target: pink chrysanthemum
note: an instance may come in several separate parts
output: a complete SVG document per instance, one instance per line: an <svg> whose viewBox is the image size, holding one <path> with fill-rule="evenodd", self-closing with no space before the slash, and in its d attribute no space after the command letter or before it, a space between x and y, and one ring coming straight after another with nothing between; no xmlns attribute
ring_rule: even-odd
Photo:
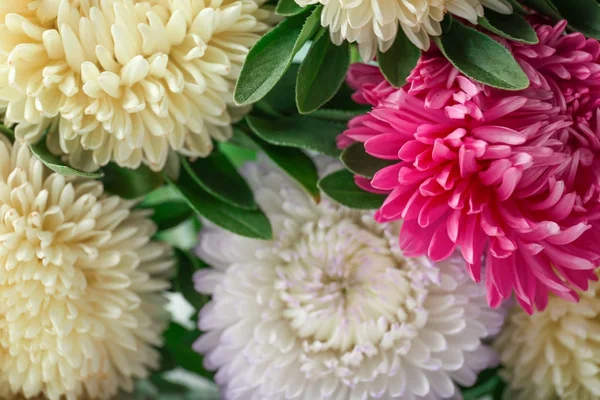
<svg viewBox="0 0 600 400"><path fill-rule="evenodd" d="M358 90L354 100L373 105L373 112L354 119L338 142L341 148L353 141L364 142L366 151L375 157L399 162L378 172L372 180L356 179L361 186L390 193L375 217L380 222L404 219L399 243L407 256L426 254L434 260L446 259L459 246L473 279L481 280L481 265L484 259L489 303L496 306L514 291L522 307L529 313L546 308L549 290L564 299L578 301L575 289L587 290L589 280L597 280L594 270L600 262L600 139L600 61L600 43L578 33L564 34L566 22L553 26L535 25L540 41L536 46L505 42L532 81L528 89L518 92L503 91L479 84L464 76L434 49L424 55L402 89L394 90L381 77L375 78L375 67L359 66L350 75L349 84Z"/></svg>

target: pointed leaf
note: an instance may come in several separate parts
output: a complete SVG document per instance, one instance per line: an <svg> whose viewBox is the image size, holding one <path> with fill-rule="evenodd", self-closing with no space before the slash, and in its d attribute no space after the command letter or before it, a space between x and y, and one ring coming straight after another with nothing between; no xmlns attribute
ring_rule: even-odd
<svg viewBox="0 0 600 400"><path fill-rule="evenodd" d="M262 211L258 210L245 210L231 206L221 201L204 191L189 174L186 169L182 169L180 177L176 182L170 181L170 183L188 203L193 210L215 224L223 228L239 235L252 238L268 240L272 238L272 231L269 221Z"/></svg>
<svg viewBox="0 0 600 400"><path fill-rule="evenodd" d="M301 113L309 113L316 110L329 101L337 92L341 86L347 73L350 62L350 53L349 46L347 41L343 41L339 47L333 44L328 34L322 34L319 39L313 43L300 67L297 78L296 93L296 102L298 109Z"/></svg>
<svg viewBox="0 0 600 400"><path fill-rule="evenodd" d="M487 9L484 17L480 17L478 21L481 26L490 31L500 36L514 41L531 44L535 44L539 42L539 40L535 31L527 21L521 16L517 14L506 15L495 12L491 10Z"/></svg>
<svg viewBox="0 0 600 400"><path fill-rule="evenodd" d="M144 205L140 208L148 209L152 209L154 212L151 219L157 224L159 231L167 230L176 227L185 221L193 215L193 210L185 202L178 200L171 200L151 205Z"/></svg>
<svg viewBox="0 0 600 400"><path fill-rule="evenodd" d="M257 205L254 201L253 194L250 188L226 155L215 149L207 158L199 158L191 163L182 157L181 160L182 165L190 175L204 190L218 199L232 206L244 209L257 209Z"/></svg>
<svg viewBox="0 0 600 400"><path fill-rule="evenodd" d="M256 117L248 116L247 119L248 124L254 133L264 140L273 145L280 146L294 147L314 151L334 157L339 157L340 151L336 145L336 137L343 132L346 128L345 124L335 123L313 118L300 116L284 117L274 120L269 120Z"/></svg>
<svg viewBox="0 0 600 400"><path fill-rule="evenodd" d="M183 326L172 321L164 335L165 343L165 347L168 352L173 358L178 366L189 371L197 374L212 381L214 378L214 373L205 369L203 365L203 357L199 354L193 351L192 346L195 341L200 337L201 333L199 330L189 330Z"/></svg>
<svg viewBox="0 0 600 400"><path fill-rule="evenodd" d="M341 170L328 175L321 179L318 184L320 189L326 194L334 200L350 208L359 209L378 209L382 204L387 196L370 193L362 190L355 184L353 174L346 170Z"/></svg>
<svg viewBox="0 0 600 400"><path fill-rule="evenodd" d="M311 158L300 150L292 148L272 145L253 134L252 139L271 160L304 188L309 193L315 197L319 197L319 191L317 187L318 175L317 169Z"/></svg>
<svg viewBox="0 0 600 400"><path fill-rule="evenodd" d="M408 38L402 29L399 28L392 47L385 52L378 51L377 60L381 71L389 83L396 87L401 87L405 85L407 78L416 65L420 57L421 52Z"/></svg>
<svg viewBox="0 0 600 400"><path fill-rule="evenodd" d="M102 168L106 174L102 180L105 190L111 193L127 199L135 199L148 194L162 185L163 181L161 176L144 165L135 170L120 167L113 163L111 163Z"/></svg>
<svg viewBox="0 0 600 400"><path fill-rule="evenodd" d="M284 20L264 36L252 47L247 56L234 90L234 99L237 105L247 105L256 102L265 96L275 85L279 81L290 65L294 56L306 42L310 39L320 26L320 14L323 6L317 6L307 18L307 11Z"/></svg>
<svg viewBox="0 0 600 400"><path fill-rule="evenodd" d="M298 14L305 10L300 6L293 0L279 0L279 1L274 12L278 15L285 16L293 16Z"/></svg>
<svg viewBox="0 0 600 400"><path fill-rule="evenodd" d="M452 64L464 74L470 78L492 87L508 90L521 90L529 87L529 80L510 52L502 45L483 33L464 25L459 20L453 20L450 29L439 38L434 39L440 49ZM447 15L446 19L451 18Z"/></svg>
<svg viewBox="0 0 600 400"><path fill-rule="evenodd" d="M65 176L77 176L95 179L100 178L105 175L102 171L92 172L84 172L71 167L63 163L61 159L50 152L47 147L44 138L37 143L30 146L31 152L46 166L53 171Z"/></svg>
<svg viewBox="0 0 600 400"><path fill-rule="evenodd" d="M368 178L373 178L374 174L381 169L394 164L394 161L384 160L376 158L366 153L363 143L354 143L343 150L340 158L345 167L353 173Z"/></svg>
<svg viewBox="0 0 600 400"><path fill-rule="evenodd" d="M598 4L597 0L551 0L558 11L568 22L570 27L583 33L587 36L597 39L600 39L600 4Z"/></svg>
<svg viewBox="0 0 600 400"><path fill-rule="evenodd" d="M178 292L182 294L185 299L192 305L197 313L206 304L210 301L210 296L199 293L195 290L193 276L196 271L203 268L209 268L206 264L189 253L178 249L176 249L176 253L178 261L177 275L175 279L175 285L174 289Z"/></svg>

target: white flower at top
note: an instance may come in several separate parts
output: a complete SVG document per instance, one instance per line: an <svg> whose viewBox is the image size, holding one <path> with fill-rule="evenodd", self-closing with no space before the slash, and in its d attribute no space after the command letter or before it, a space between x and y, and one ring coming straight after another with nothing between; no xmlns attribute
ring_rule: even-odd
<svg viewBox="0 0 600 400"><path fill-rule="evenodd" d="M48 147L54 152L70 154L71 164L90 171L112 160L124 167L136 168L143 162L155 170L163 168L170 148L188 156L207 156L213 149L213 140L227 140L231 134L231 117L226 107L232 104L233 86L249 49L269 27L264 21L271 14L260 7L262 0L0 0L0 97L8 106L6 117L9 123L20 123L15 132L18 140L29 143L38 141L49 127Z"/></svg>
<svg viewBox="0 0 600 400"><path fill-rule="evenodd" d="M397 33L398 25L415 45L424 51L430 47L430 36L438 36L442 33L440 23L447 12L467 20L476 25L479 17L484 15L483 5L499 13L510 14L513 6L506 0L294 0L301 6L320 3L324 5L321 17L321 26L328 27L333 42L339 44L344 40L357 43L362 59L366 62L371 61L379 48L383 52L387 51L393 43Z"/></svg>
<svg viewBox="0 0 600 400"><path fill-rule="evenodd" d="M578 303L569 302L554 296L549 299L548 305L544 311L529 316L521 308L514 308L507 317L505 326L495 343L501 357L510 386L510 396L516 400L552 400L556 399L571 400L600 400L600 283L594 281L588 291L580 293L581 298Z"/></svg>
<svg viewBox="0 0 600 400"><path fill-rule="evenodd" d="M169 245L150 241L157 229L146 211L133 210L134 202L103 194L102 184L97 181L76 179L53 173L31 154L27 146L9 143L0 137L0 398L6 399L42 397L51 400L110 399L121 389L132 390L134 379L147 377L150 368L158 367L159 355L155 347L162 345L162 333L168 320L161 292L169 286L168 278L173 262Z"/></svg>
<svg viewBox="0 0 600 400"><path fill-rule="evenodd" d="M223 399L255 400L311 399L439 399L452 397L457 391L456 384L472 386L479 371L496 363L495 353L480 341L499 330L504 314L487 306L484 287L471 282L458 258L435 266L425 258L411 259L403 257L397 244L398 224L376 224L371 213L347 209L325 198L318 204L285 175L262 163L246 165L244 174L254 189L257 201L272 223L274 234L273 241L260 241L241 237L214 226L204 227L196 252L213 267L197 272L194 285L198 291L212 295L212 301L201 310L199 325L205 333L194 345L195 350L204 354L206 367L217 370L216 381L222 388Z"/></svg>

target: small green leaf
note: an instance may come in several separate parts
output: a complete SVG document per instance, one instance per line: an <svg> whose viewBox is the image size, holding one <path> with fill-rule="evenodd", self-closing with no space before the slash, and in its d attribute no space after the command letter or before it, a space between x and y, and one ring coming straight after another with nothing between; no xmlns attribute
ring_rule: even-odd
<svg viewBox="0 0 600 400"><path fill-rule="evenodd" d="M525 0L524 3L530 7L551 18L557 20L564 19L560 14L557 9L554 5L550 0Z"/></svg>
<svg viewBox="0 0 600 400"><path fill-rule="evenodd" d="M496 400L502 400L502 395L506 386L506 384L499 374L500 368L498 367L485 370L480 373L476 382L471 388L461 388L461 390L464 400L479 400L487 397Z"/></svg>
<svg viewBox="0 0 600 400"><path fill-rule="evenodd" d="M527 21L521 16L517 14L506 15L495 12L491 10L487 9L484 17L479 17L478 24L491 32L513 41L531 44L537 44L539 40L535 31Z"/></svg>
<svg viewBox="0 0 600 400"><path fill-rule="evenodd" d="M227 156L227 157L236 168L240 168L242 166L247 162L256 160L257 151L253 150L250 150L246 148L235 145L228 142L224 142L219 144L219 148L221 152Z"/></svg>
<svg viewBox="0 0 600 400"><path fill-rule="evenodd" d="M381 71L389 83L396 87L401 87L405 85L407 78L416 65L421 55L421 51L410 41L402 29L399 28L395 39L390 49L385 52L378 51L377 60Z"/></svg>
<svg viewBox="0 0 600 400"><path fill-rule="evenodd" d="M502 45L486 35L462 24L459 20L454 20L449 31L438 38L434 39L440 49L451 63L464 74L470 78L492 87L508 90L521 90L529 87L529 79L509 51Z"/></svg>
<svg viewBox="0 0 600 400"><path fill-rule="evenodd" d="M175 281L175 290L183 295L184 298L198 311L206 304L210 301L210 296L205 295L197 292L194 287L194 282L193 275L197 270L208 267L205 263L188 253L178 249L176 249L176 253L178 260L178 269Z"/></svg>
<svg viewBox="0 0 600 400"><path fill-rule="evenodd" d="M380 207L385 199L386 195L380 195L367 192L359 188L355 183L352 173L346 170L340 170L324 177L318 183L320 189L326 194L334 200L350 208L359 209L376 209Z"/></svg>
<svg viewBox="0 0 600 400"><path fill-rule="evenodd" d="M136 199L148 194L162 185L163 181L161 176L144 165L135 170L120 167L113 163L110 163L103 168L106 174L102 180L105 190L126 199Z"/></svg>
<svg viewBox="0 0 600 400"><path fill-rule="evenodd" d="M310 39L320 26L320 14L323 6L318 6L306 19L306 11L284 20L264 36L252 47L247 56L234 90L234 100L239 105L248 105L256 102L266 95L282 77L290 65L294 56L306 42Z"/></svg>
<svg viewBox="0 0 600 400"><path fill-rule="evenodd" d="M103 177L104 175L102 171L92 172L84 172L68 166L61 161L59 157L52 154L48 149L44 138L37 143L30 146L31 152L46 166L53 171L65 176L77 176L95 179Z"/></svg>
<svg viewBox="0 0 600 400"><path fill-rule="evenodd" d="M513 9L513 12L523 15L527 15L530 13L516 0L508 0L508 2L512 5ZM486 14L488 9L487 10L486 8Z"/></svg>
<svg viewBox="0 0 600 400"><path fill-rule="evenodd" d="M214 373L206 370L203 366L203 357L199 354L193 351L192 346L195 341L200 337L201 332L197 330L190 330L172 321L168 328L164 334L165 344L165 348L175 360L178 366L189 371L197 374L212 381L214 378Z"/></svg>
<svg viewBox="0 0 600 400"><path fill-rule="evenodd" d="M148 209L152 209L154 212L151 219L157 224L159 231L167 230L177 226L185 221L193 215L193 210L185 202L177 200L171 200L151 205L144 205L140 208Z"/></svg>
<svg viewBox="0 0 600 400"><path fill-rule="evenodd" d="M255 107L259 108L269 115L275 117L279 116L297 114L295 95L296 82L300 64L291 64L289 68L280 80L268 94L261 100L255 104ZM266 112L268 110L271 112Z"/></svg>
<svg viewBox="0 0 600 400"><path fill-rule="evenodd" d="M297 182L314 197L319 197L320 194L317 186L318 178L318 172L316 167L311 158L299 149L272 145L256 136L252 138L268 157L278 166Z"/></svg>
<svg viewBox="0 0 600 400"><path fill-rule="evenodd" d="M236 234L252 238L268 240L272 238L272 231L269 221L262 211L258 210L245 210L231 206L221 201L204 191L189 174L186 169L182 169L181 174L177 182L170 181L171 184L196 212L217 225Z"/></svg>
<svg viewBox="0 0 600 400"><path fill-rule="evenodd" d="M278 146L294 147L302 149L314 151L334 157L339 157L340 151L336 145L336 137L346 129L345 124L330 122L318 119L300 116L284 117L274 120L269 120L257 117L247 116L247 120L248 124L254 133L264 140L271 144Z"/></svg>
<svg viewBox="0 0 600 400"><path fill-rule="evenodd" d="M395 163L394 161L378 159L365 152L364 145L365 144L356 142L344 149L340 158L343 165L353 173L364 177L372 179L375 173L382 169Z"/></svg>
<svg viewBox="0 0 600 400"><path fill-rule="evenodd" d="M297 77L296 92L296 102L298 109L301 113L309 113L316 110L329 101L337 92L344 81L350 62L350 52L348 42L345 41L339 46L334 45L331 41L329 35L323 34L320 38L313 43L300 67Z"/></svg>
<svg viewBox="0 0 600 400"><path fill-rule="evenodd" d="M317 110L307 115L307 116L315 118L321 119L332 122L338 122L346 124L350 120L355 117L366 113L369 111L357 110L347 110L331 109L321 108Z"/></svg>
<svg viewBox="0 0 600 400"><path fill-rule="evenodd" d="M293 0L279 0L275 10L275 14L283 16L287 16L287 17L296 15L302 12L304 8L300 6Z"/></svg>
<svg viewBox="0 0 600 400"><path fill-rule="evenodd" d="M181 163L190 175L204 190L218 199L232 206L250 210L258 208L254 200L252 191L244 179L240 175L227 156L215 149L207 158L198 158L192 163L188 162L185 158L181 157Z"/></svg>
<svg viewBox="0 0 600 400"><path fill-rule="evenodd" d="M568 22L570 27L585 34L585 35L596 39L600 39L600 4L598 4L597 0L551 0L558 11Z"/></svg>

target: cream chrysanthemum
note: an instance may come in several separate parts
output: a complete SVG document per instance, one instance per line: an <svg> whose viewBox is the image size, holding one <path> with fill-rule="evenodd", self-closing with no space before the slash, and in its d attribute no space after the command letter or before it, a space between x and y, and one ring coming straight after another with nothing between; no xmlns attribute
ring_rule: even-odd
<svg viewBox="0 0 600 400"><path fill-rule="evenodd" d="M510 387L511 398L518 400L552 400L556 399L573 400L600 400L600 283L593 283L588 291L581 293L580 303L572 303L556 297L551 297L545 311L529 316L521 308L514 308L507 317L506 324L495 343L495 347L499 350Z"/></svg>
<svg viewBox="0 0 600 400"><path fill-rule="evenodd" d="M0 98L8 103L7 120L19 124L16 130L16 139L29 143L39 140L50 126L49 146L53 151L69 154L73 165L90 171L113 160L121 166L136 168L143 162L155 170L163 168L170 148L188 156L207 156L213 149L212 139L225 140L231 136L231 119L227 106L232 104L232 89L248 50L268 28L265 21L271 14L260 7L262 0L0 0Z"/></svg>
<svg viewBox="0 0 600 400"><path fill-rule="evenodd" d="M157 367L159 356L154 347L161 344L163 330L167 321L162 292L169 284L166 278L172 266L170 246L150 240L157 228L145 211L131 210L135 203L115 196L104 195L102 185L97 181L68 178L50 171L30 153L28 147L0 140L0 398L33 397L40 395L51 400L66 399L106 399L114 395L118 389L131 390L135 378L146 376L149 368Z"/></svg>
<svg viewBox="0 0 600 400"><path fill-rule="evenodd" d="M488 308L483 286L472 283L457 259L435 267L426 259L407 259L401 255L397 242L398 225L376 224L371 213L347 209L326 199L317 204L285 175L262 164L249 164L244 173L256 192L256 199L271 221L275 240L261 241L240 237L212 225L201 231L198 254L214 268L197 272L194 285L198 291L213 295L212 300L200 313L200 328L206 332L194 345L195 350L205 354L207 368L218 369L215 380L222 386L224 399L256 400L303 399L437 399L453 397L456 384L472 385L479 371L495 362L497 356L480 341L498 330L503 320L502 312Z"/></svg>
<svg viewBox="0 0 600 400"><path fill-rule="evenodd" d="M447 11L476 25L478 18L484 14L483 6L504 14L512 13L512 5L506 0L294 0L301 6L320 3L325 5L320 19L322 26L328 27L333 42L339 44L344 40L357 43L361 56L366 63L372 60L378 48L384 52L390 48L396 36L399 25L413 43L421 49L426 50L431 46L429 36L438 36L442 33L440 23Z"/></svg>

